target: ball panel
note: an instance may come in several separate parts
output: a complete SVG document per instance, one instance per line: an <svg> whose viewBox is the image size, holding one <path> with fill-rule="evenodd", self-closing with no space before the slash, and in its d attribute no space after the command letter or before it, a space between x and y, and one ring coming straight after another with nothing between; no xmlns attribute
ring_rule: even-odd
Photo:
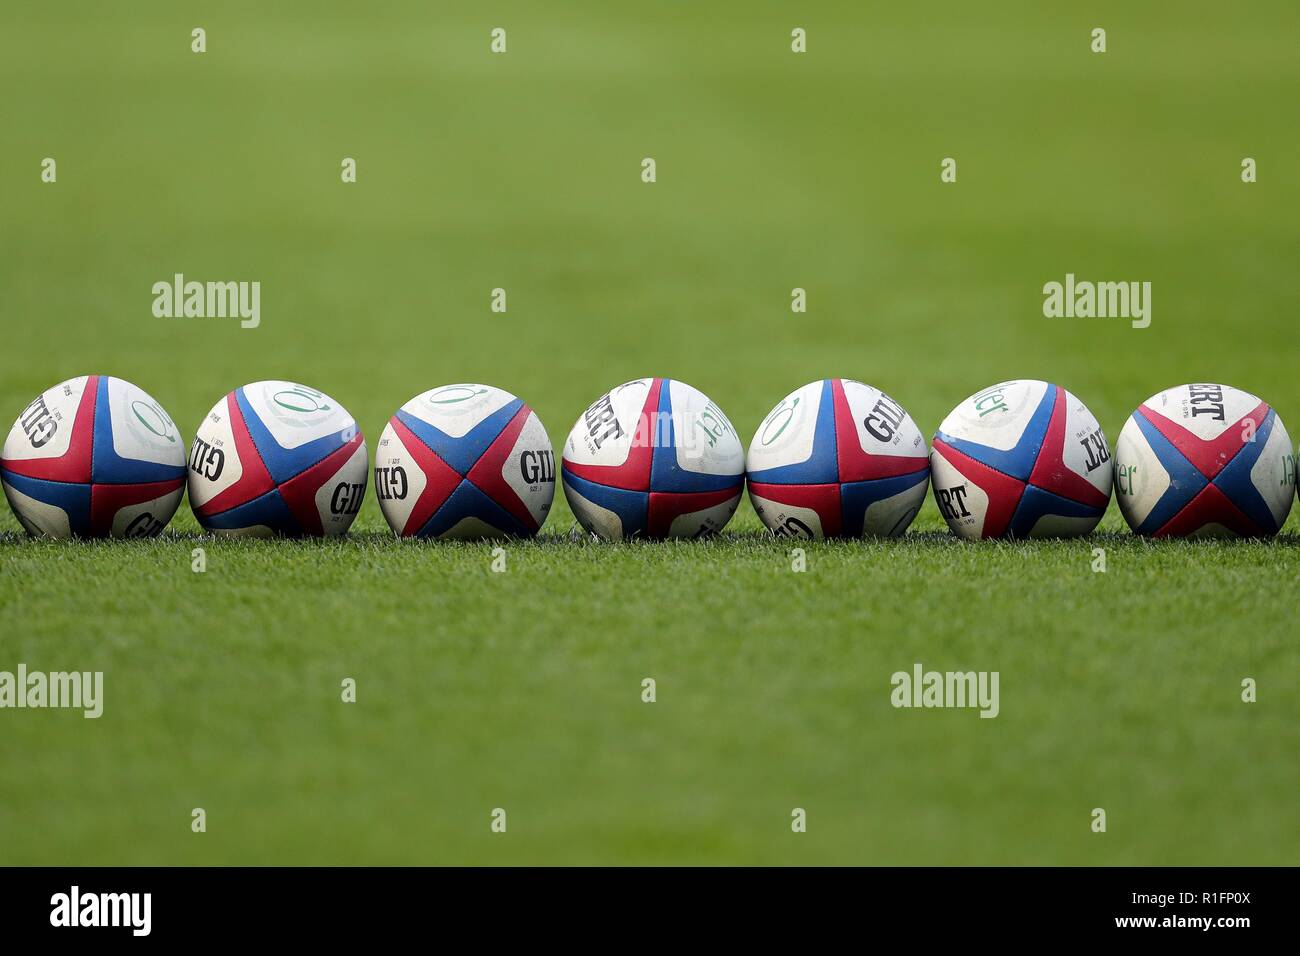
<svg viewBox="0 0 1300 956"><path fill-rule="evenodd" d="M841 503L844 531L849 534L891 537L903 534L913 521L923 502L929 485L930 471L927 458L924 470L909 474L866 481L845 483L841 485Z"/></svg>
<svg viewBox="0 0 1300 956"><path fill-rule="evenodd" d="M1087 409L1063 389L1054 387L1053 407L1048 426L1028 480L1030 484L1063 500L1084 503L1104 510L1109 500L1110 480L1109 451L1100 427ZM1105 494L1099 489L1098 483L1105 485Z"/></svg>
<svg viewBox="0 0 1300 956"><path fill-rule="evenodd" d="M244 413L232 392L214 406L197 429L191 448L187 481L191 506L202 525L207 517L247 503L263 496L273 490L274 483L253 443L244 419Z"/></svg>
<svg viewBox="0 0 1300 956"><path fill-rule="evenodd" d="M277 486L311 467L351 441L359 432L350 414L329 396L303 385L285 382L260 382L236 390L235 397L245 425L261 460Z"/></svg>
<svg viewBox="0 0 1300 956"><path fill-rule="evenodd" d="M407 483L406 494L402 498L380 496L381 507L392 528L405 537L419 534L459 485L462 478L414 434L398 416L394 416L385 432L393 438L376 455L376 487L401 491L402 482Z"/></svg>
<svg viewBox="0 0 1300 956"><path fill-rule="evenodd" d="M426 449L425 453L440 465L447 476L445 493L429 506L421 520L411 520L417 505L423 497L428 480L425 469L412 453L408 441L415 447L423 447L395 416L384 428L376 449L374 473L374 484L381 511L390 527L401 536L412 536L431 516L437 505L447 498L458 482L457 476ZM406 439L398 433L405 432Z"/></svg>
<svg viewBox="0 0 1300 956"><path fill-rule="evenodd" d="M414 397L402 406L401 411L429 425L451 439L460 439L505 408L520 402L513 394L488 385L468 383L459 383L432 388Z"/></svg>
<svg viewBox="0 0 1300 956"><path fill-rule="evenodd" d="M420 537L447 538L488 538L504 536L527 536L532 529L520 522L468 480L462 480L448 498L419 532Z"/></svg>
<svg viewBox="0 0 1300 956"><path fill-rule="evenodd" d="M1273 411L1272 416L1272 427L1264 448L1251 470L1251 484L1257 488L1269 507L1275 528L1280 530L1288 516L1295 498L1296 476L1295 457L1292 451L1291 439L1280 417Z"/></svg>
<svg viewBox="0 0 1300 956"><path fill-rule="evenodd" d="M471 541L486 540L509 537L508 533L504 532L474 515L465 515L456 524L436 534L422 535L422 537L434 537L445 540L460 540Z"/></svg>
<svg viewBox="0 0 1300 956"><path fill-rule="evenodd" d="M745 467L753 480L769 483L827 484L837 480L835 457L835 424L831 412L831 391L828 380L810 382L781 399L762 421L750 442Z"/></svg>
<svg viewBox="0 0 1300 956"><path fill-rule="evenodd" d="M28 533L37 537L63 538L90 534L90 485L50 481L9 473L3 479L3 489L15 516Z"/></svg>
<svg viewBox="0 0 1300 956"><path fill-rule="evenodd" d="M1182 493L1177 489L1169 495L1173 479L1146 434L1149 427L1156 441L1162 443L1173 461L1182 460L1145 419L1135 413L1125 424L1117 441L1114 466L1116 496L1121 512L1132 529L1140 533L1153 533L1189 501L1204 484L1195 482L1195 473L1183 462L1184 468L1180 470ZM1153 515L1159 505L1159 513Z"/></svg>
<svg viewBox="0 0 1300 956"><path fill-rule="evenodd" d="M682 538L693 538L713 535L721 531L733 516L740 499L740 490L729 498L703 507L698 507L698 502L692 506L696 510L678 511L682 504L680 500L669 503L667 513L674 514L665 532L661 535L654 533L655 525L661 520L665 510L665 502L656 503L656 498L670 497L678 499L687 498L698 498L700 502L716 497L711 494L697 496L693 495L661 495L652 491L650 507L653 537Z"/></svg>
<svg viewBox="0 0 1300 956"><path fill-rule="evenodd" d="M649 378L624 383L599 398L578 418L565 443L562 460L576 476L628 490L646 490L649 486L654 430L658 423L657 411L662 384L662 379Z"/></svg>
<svg viewBox="0 0 1300 956"><path fill-rule="evenodd" d="M838 482L839 476L831 379L806 384L781 400L759 426L750 444L746 462L749 480L771 484L783 483L817 485Z"/></svg>
<svg viewBox="0 0 1300 956"><path fill-rule="evenodd" d="M951 530L960 537L970 539L1001 537L1008 529L1011 519L1024 491L1023 483L964 454L936 437L931 450L931 475L936 503Z"/></svg>
<svg viewBox="0 0 1300 956"><path fill-rule="evenodd" d="M340 404L324 393L305 385L286 381L272 380L248 384L235 391L251 430L273 475L282 481L296 472L281 476L282 459L290 463L306 461L314 463L324 457L323 453L310 452L302 455L286 456L278 453L297 450L321 441L333 439L330 451L345 442L337 437L349 429L355 430L355 421ZM275 448L261 448L265 439L271 439ZM250 409L255 420L249 417Z"/></svg>
<svg viewBox="0 0 1300 956"><path fill-rule="evenodd" d="M1244 443L1239 451L1214 478L1214 484L1257 526L1270 534L1279 530L1289 511L1294 495L1294 472L1289 439L1276 414L1271 409L1251 441Z"/></svg>
<svg viewBox="0 0 1300 956"><path fill-rule="evenodd" d="M141 484L93 485L91 489L91 518L92 532L97 535L110 534L114 537L154 537L163 530L177 510L183 493L184 479L178 478L169 481Z"/></svg>
<svg viewBox="0 0 1300 956"><path fill-rule="evenodd" d="M345 533L355 518L364 496L367 477L367 450L363 437L358 433L352 441L324 459L279 486L279 493L293 515L297 533L332 536Z"/></svg>
<svg viewBox="0 0 1300 956"><path fill-rule="evenodd" d="M200 520L205 529L223 536L239 536L262 537L285 533L294 534L300 532L296 520L276 488L259 497L218 513L202 516Z"/></svg>
<svg viewBox="0 0 1300 956"><path fill-rule="evenodd" d="M508 463L513 477L515 471L521 471L519 459L511 456L532 411L522 404L465 477L512 516L518 524L534 534L538 526L531 512L511 485L506 475Z"/></svg>
<svg viewBox="0 0 1300 956"><path fill-rule="evenodd" d="M838 479L843 482L854 482L914 473L928 469L928 449L923 436L904 408L877 388L857 381L832 379L838 458Z"/></svg>
<svg viewBox="0 0 1300 956"><path fill-rule="evenodd" d="M949 445L964 451L966 445L979 446L999 454L981 455L990 465L1023 480L1027 478L1048 423L1053 405L1055 387L1036 379L1000 383L972 395L953 410L940 425L939 433Z"/></svg>
<svg viewBox="0 0 1300 956"><path fill-rule="evenodd" d="M92 475L94 483L142 483L171 480L184 477L186 460L184 446L174 422L158 402L137 386L117 378L101 376L98 383L95 419L95 445Z"/></svg>
<svg viewBox="0 0 1300 956"><path fill-rule="evenodd" d="M1025 537L1036 538L1064 538L1082 536L1090 533L1100 521L1101 515L1086 515L1078 517L1070 517L1060 513L1047 513L1040 516Z"/></svg>
<svg viewBox="0 0 1300 956"><path fill-rule="evenodd" d="M723 411L698 389L678 380L665 380L666 387L661 388L659 411L661 423L665 423L657 433L664 441L657 445L653 461L650 487L654 491L698 491L723 489L745 472L745 454L736 431Z"/></svg>
<svg viewBox="0 0 1300 956"><path fill-rule="evenodd" d="M1212 491L1202 496L1210 483L1206 475L1176 447L1164 431L1168 424L1159 424L1140 407L1131 418L1167 480L1167 488L1134 530L1142 534L1163 536L1192 534L1204 523L1220 523L1217 513L1221 504L1226 501L1221 492ZM1218 471L1217 453L1211 453L1207 460L1209 468ZM1239 513L1225 520L1239 526L1244 517ZM1230 525L1225 523L1223 527L1226 534ZM1183 438L1187 432L1178 432ZM1206 457L1193 451L1197 457Z"/></svg>
<svg viewBox="0 0 1300 956"><path fill-rule="evenodd" d="M538 416L526 406L519 412L522 424L508 447L499 458L493 454L484 456L498 461L495 476L499 479L492 497L501 503L521 522L536 531L544 524L554 498L555 484L555 468L554 453L548 436ZM480 486L489 490L490 474L485 474Z"/></svg>
<svg viewBox="0 0 1300 956"><path fill-rule="evenodd" d="M1033 470L1056 406L1056 386L1037 381L1003 383L970 396L943 421L935 440L942 438L947 446L1019 481L1028 481Z"/></svg>
<svg viewBox="0 0 1300 956"><path fill-rule="evenodd" d="M582 526L589 532L611 540L620 540L643 531L646 524L649 493L615 488L592 482L570 473L566 465L562 472L563 487L571 509Z"/></svg>
<svg viewBox="0 0 1300 956"><path fill-rule="evenodd" d="M37 479L90 484L92 472L95 406L99 376L83 376L66 381L46 390L24 409L15 422L6 440L0 460L0 466L5 472Z"/></svg>
<svg viewBox="0 0 1300 956"><path fill-rule="evenodd" d="M1105 505L1093 506L1048 491L1031 484L1025 487L1008 528L1009 536L1017 538L1040 537L1065 537L1087 534L1096 527L1104 513Z"/></svg>
<svg viewBox="0 0 1300 956"><path fill-rule="evenodd" d="M687 493L650 491L644 535L653 539L672 537L695 537L719 532L731 518L738 505L742 487L738 484L727 490Z"/></svg>
<svg viewBox="0 0 1300 956"><path fill-rule="evenodd" d="M461 476L467 476L487 450L525 406L522 401L511 396L505 404L499 406L458 436L454 436L404 409L398 411L397 418L441 459ZM456 422L459 427L467 424L467 419Z"/></svg>
<svg viewBox="0 0 1300 956"><path fill-rule="evenodd" d="M768 484L750 481L747 486L753 506L766 527L779 537L791 537L814 540L840 533L841 500L839 483L816 485Z"/></svg>
<svg viewBox="0 0 1300 956"><path fill-rule="evenodd" d="M1060 480L1052 480L1046 475L1030 478L1033 484L1071 499L1105 508L1110 500L1113 481L1113 469L1109 446L1099 422L1083 402L1067 390L1058 388L1057 408L1038 463L1041 468L1045 462L1060 466ZM1055 435L1058 414L1064 423L1058 441Z"/></svg>
<svg viewBox="0 0 1300 956"><path fill-rule="evenodd" d="M1212 480L1251 438L1266 418L1270 410L1266 404L1260 403L1242 418L1229 424L1212 438L1203 439L1190 430L1143 406L1135 413L1163 436L1164 440L1171 446L1205 478Z"/></svg>
<svg viewBox="0 0 1300 956"><path fill-rule="evenodd" d="M1266 531L1253 522L1213 483L1208 483L1167 522L1153 533L1155 537L1250 537L1263 535Z"/></svg>
<svg viewBox="0 0 1300 956"><path fill-rule="evenodd" d="M650 491L661 493L695 493L709 491L722 491L734 488L743 475L743 470L730 473L719 473L714 470L720 463L711 460L707 452L684 447L677 443L682 433L675 424L670 424L663 443L654 448L649 485ZM738 452L740 447L738 440L735 444Z"/></svg>
<svg viewBox="0 0 1300 956"><path fill-rule="evenodd" d="M1235 431L1240 432L1240 422L1257 410L1262 403L1258 397L1230 386L1206 383L1181 385L1158 393L1145 401L1142 406L1159 429L1173 440L1166 423L1202 442L1212 442ZM1255 422L1262 421L1262 413Z"/></svg>

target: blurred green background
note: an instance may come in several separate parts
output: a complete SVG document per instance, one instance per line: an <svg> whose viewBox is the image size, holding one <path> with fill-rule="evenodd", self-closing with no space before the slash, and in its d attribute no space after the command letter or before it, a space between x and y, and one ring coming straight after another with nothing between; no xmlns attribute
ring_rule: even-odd
<svg viewBox="0 0 1300 956"><path fill-rule="evenodd" d="M0 9L0 289L3 293L0 412L13 416L44 387L92 371L128 378L160 399L187 436L222 393L264 377L303 380L343 402L372 440L404 400L439 383L480 380L514 391L537 409L557 448L584 407L612 384L650 374L684 379L716 399L746 439L774 402L805 381L838 375L869 381L901 400L927 435L962 397L992 382L1027 376L1058 382L1088 402L1110 438L1144 397L1184 381L1224 381L1261 395L1296 429L1300 408L1292 342L1297 301L1300 7L1098 3L1076 13L1030 3L868 8L860 3L268 4L12 4ZM765 538L747 502L719 542L615 547L568 541L573 522L560 494L542 542L509 546L510 573L490 574L490 545L432 546L392 541L372 497L345 543L201 542L187 504L158 543L30 543L0 507L0 668L105 669L108 701L98 722L65 712L0 711L0 863L744 863L1297 863L1300 658L1291 625L1297 542L1153 545L1132 540L1113 506L1097 542L958 546L928 502L909 543L812 546L806 575L790 574L786 546ZM919 661L936 670L1001 670L1002 715L891 709L888 676ZM262 323L153 317L151 285L180 271L190 280L260 280ZM1153 282L1153 322L1043 318L1041 286L1065 277ZM358 679L358 704L337 702L341 677ZM1259 704L1238 702L1244 676L1260 680ZM189 833L190 808L209 810L209 833ZM489 834L489 811L507 808L509 833ZM191 548L208 548L209 572L190 572ZM1108 548L1109 572L1092 574L1092 546ZM808 833L790 833L791 808L808 809ZM644 676L659 679L658 703L640 703ZM507 29L507 54L489 52L491 28ZM958 182L939 183L942 158L958 160ZM1109 833L1090 833L1090 810L1110 814ZM489 311L492 288L507 289L508 313ZM808 313L790 312L792 288L807 289ZM340 182L342 158L358 160L358 182ZM792 28L807 30L808 53L790 52ZM58 183L40 182L42 158L57 160ZM1108 52L1090 52L1092 28L1107 29ZM1245 156L1258 160L1259 182L1240 181ZM192 28L207 30L207 53L190 52ZM642 158L657 160L657 183L641 182Z"/></svg>

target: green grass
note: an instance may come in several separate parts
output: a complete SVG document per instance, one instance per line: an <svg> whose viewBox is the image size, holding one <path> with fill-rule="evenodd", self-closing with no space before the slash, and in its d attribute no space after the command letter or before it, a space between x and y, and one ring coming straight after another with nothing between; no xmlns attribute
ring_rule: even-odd
<svg viewBox="0 0 1300 956"><path fill-rule="evenodd" d="M1024 3L992 11L663 4L618 11L605 4L449 6L82 5L0 10L0 76L9 106L0 165L0 286L5 298L0 410L7 417L55 381L96 370L132 380L161 400L187 435L224 391L261 377L305 380L345 403L372 441L397 405L437 383L480 380L511 389L538 410L557 447L582 409L608 386L640 375L667 374L703 388L748 436L768 409L795 386L830 374L865 379L896 396L928 435L956 402L991 381L1033 376L1064 384L1090 405L1113 443L1127 414L1151 392L1186 381L1225 381L1265 397L1288 422L1300 421L1294 351L1300 134L1290 116L1300 93L1296 8L1100 4L1079 16ZM491 573L491 546L394 542L370 497L347 541L235 542L202 539L186 504L161 541L64 544L28 541L0 507L0 668L104 670L107 701L97 722L68 711L0 711L0 863L1296 863L1300 652L1292 624L1300 511L1274 543L1151 543L1131 538L1114 507L1092 541L965 545L950 539L929 501L907 541L810 545L805 574L790 571L789 544L766 538L747 503L719 541L615 546L576 541L562 496L540 541L507 544L508 572ZM1065 275L1153 281L1153 325L1043 319L1041 286ZM179 271L191 278L261 280L263 325L152 318L150 285ZM920 661L929 669L1000 671L1001 715L892 709L889 676ZM509 54L488 54L491 27L509 29ZM1088 31L1106 26L1111 52L1088 53ZM189 29L207 27L209 53L189 53ZM788 52L794 25L808 28L810 53ZM341 157L358 158L359 183L339 183ZM938 183L942 157L958 158L958 183ZM1239 182L1241 157L1259 160L1260 182ZM809 313L789 312L792 287L808 289ZM44 156L58 159L58 184L38 181ZM507 315L487 310L495 286L509 291ZM642 157L656 157L659 182L639 182ZM1241 678L1258 680L1259 703L1240 702ZM508 833L489 833L492 808L508 810ZM191 808L208 810L208 833L190 833ZM808 810L808 833L790 833L791 808ZM1089 832L1091 808L1107 809L1108 833ZM342 678L358 681L358 703L339 702ZM1107 573L1092 572L1092 547L1107 549ZM657 702L641 703L642 678L657 680ZM208 571L191 572L192 548L206 549Z"/></svg>

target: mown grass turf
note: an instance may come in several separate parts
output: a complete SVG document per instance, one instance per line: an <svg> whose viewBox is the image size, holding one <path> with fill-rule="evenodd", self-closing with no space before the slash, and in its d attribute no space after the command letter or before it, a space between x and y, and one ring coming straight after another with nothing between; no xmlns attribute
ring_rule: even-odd
<svg viewBox="0 0 1300 956"><path fill-rule="evenodd" d="M85 5L0 10L0 75L9 108L0 166L0 286L5 298L0 407L9 416L54 381L96 370L133 380L165 404L187 437L220 394L260 377L305 380L345 403L372 441L397 405L436 383L482 380L513 390L537 409L558 447L581 409L613 383L658 373L695 383L726 409L745 439L778 398L807 380L843 374L885 387L930 435L950 408L980 386L1019 376L1056 380L1088 402L1113 442L1126 415L1151 392L1186 381L1225 381L1262 395L1289 421L1300 421L1293 343L1297 254L1296 9L1104 5L1075 16L1024 3L998 11L815 4L802 11L734 4L615 9L606 4L463 6ZM506 573L491 572L492 546L393 542L371 497L343 542L236 542L202 539L187 504L158 542L33 543L0 507L0 668L104 670L107 700L99 721L56 711L0 710L0 863L354 862L1296 863L1300 655L1292 626L1299 517L1272 543L1150 543L1131 538L1113 507L1099 535L1086 541L967 545L950 540L930 502L906 541L812 544L804 574L791 571L790 544L765 538L748 503L718 541L610 546L576 540L562 496L540 541L506 544ZM263 326L152 318L150 285L172 276L262 281ZM1152 325L1043 319L1041 286L1065 276L1154 282ZM932 669L1000 671L1001 714L891 708L889 675L919 662ZM509 54L488 54L490 27L508 27ZM1108 27L1110 52L1089 54L1088 30ZM809 54L788 52L794 25L809 29ZM938 183L941 157L958 158L958 183ZM1259 159L1259 183L1240 183L1241 157ZM358 158L359 182L339 183L341 157ZM188 52L193 26L208 28L209 53ZM508 290L509 313L488 312L490 289ZM44 156L58 159L58 183L38 181ZM793 287L808 289L809 312L789 312ZM207 809L208 833L190 833L191 808ZM1258 680L1259 703L1240 702L1242 678ZM790 833L792 808L808 810L808 833ZM644 156L657 158L659 182L639 181ZM508 833L488 831L494 807L507 809ZM1090 832L1092 808L1107 809L1108 833ZM358 681L357 704L339 702L344 677ZM643 678L657 680L657 702L641 702Z"/></svg>
<svg viewBox="0 0 1300 956"><path fill-rule="evenodd" d="M33 668L105 670L106 716L91 722L69 712L7 712L5 748L21 771L5 775L6 858L15 862L604 862L1235 862L1288 862L1295 846L1290 803L1298 735L1291 677L1300 663L1281 592L1294 583L1294 537L1268 545L1151 544L1113 533L1086 542L967 546L930 531L896 543L842 543L808 547L806 573L791 572L787 544L748 533L702 543L602 546L555 537L506 547L507 572L492 573L489 546L398 543L378 531L337 543L229 543L172 535L160 542L75 545L5 542L5 602L21 625L6 634L7 655ZM988 721L969 711L906 711L889 706L890 675L919 661L931 668L1000 671L1001 715ZM488 833L488 811L506 807L510 829L504 838ZM787 828L792 807L808 809L810 830L796 839ZM209 835L188 833L191 807L209 811ZM1241 677L1260 682L1260 704L1239 702ZM1105 806L1111 832L1091 835L1088 813ZM358 681L358 703L339 702L342 677ZM658 702L640 702L642 678L656 678ZM1107 573L1091 571L1093 545L1107 549ZM191 572L193 547L207 550L207 573Z"/></svg>

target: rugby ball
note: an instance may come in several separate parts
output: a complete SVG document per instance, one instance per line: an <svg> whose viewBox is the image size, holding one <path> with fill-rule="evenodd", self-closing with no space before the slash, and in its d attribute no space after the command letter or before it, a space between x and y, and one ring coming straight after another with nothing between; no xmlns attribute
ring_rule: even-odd
<svg viewBox="0 0 1300 956"><path fill-rule="evenodd" d="M188 486L191 505L200 524L207 530L224 535L328 536L346 533L365 499L368 465L365 439L351 416L337 401L319 390L293 382L272 380L253 383L230 392L213 407L198 427L189 458Z"/></svg>
<svg viewBox="0 0 1300 956"><path fill-rule="evenodd" d="M579 522L589 532L605 539L694 537L717 533L727 524L737 508L744 483L744 452L735 430L722 410L705 395L684 382L661 378L643 378L624 383L601 396L579 417L564 446L561 472L566 499Z"/></svg>
<svg viewBox="0 0 1300 956"><path fill-rule="evenodd" d="M1036 380L1002 382L971 395L946 417L934 439L930 460L935 501L950 529L961 538L1069 537L1089 533L1102 518L1110 499L1112 475L1109 447L1098 421L1079 399L1059 386Z"/></svg>
<svg viewBox="0 0 1300 956"><path fill-rule="evenodd" d="M8 435L0 459L0 479L14 514L30 535L52 537L143 537L156 535L167 525L179 505L185 482L184 445L172 419L155 399L133 384L111 376L91 375L74 378L46 390L24 409Z"/></svg>
<svg viewBox="0 0 1300 956"><path fill-rule="evenodd" d="M1295 462L1290 437L1275 410L1254 395L1223 384L1190 384L1164 390L1145 401L1128 419L1118 438L1114 467L1117 499L1124 517L1135 532L1153 537L1198 535L1256 537L1271 536L1283 526L1292 505L1295 486Z"/></svg>
<svg viewBox="0 0 1300 956"><path fill-rule="evenodd" d="M555 493L555 463L553 449L539 416L521 400L507 391L482 384L452 384L424 391L399 408L386 426L377 446L374 474L376 491L383 514L394 531L402 537L461 538L529 537L537 533L547 518Z"/></svg>
<svg viewBox="0 0 1300 956"><path fill-rule="evenodd" d="M877 388L848 379L828 379L807 384L781 400L761 423L750 444L746 464L749 496L759 517L774 534L810 539L845 536L895 536L906 532L924 500L930 472L927 444L922 434L904 408Z"/></svg>

